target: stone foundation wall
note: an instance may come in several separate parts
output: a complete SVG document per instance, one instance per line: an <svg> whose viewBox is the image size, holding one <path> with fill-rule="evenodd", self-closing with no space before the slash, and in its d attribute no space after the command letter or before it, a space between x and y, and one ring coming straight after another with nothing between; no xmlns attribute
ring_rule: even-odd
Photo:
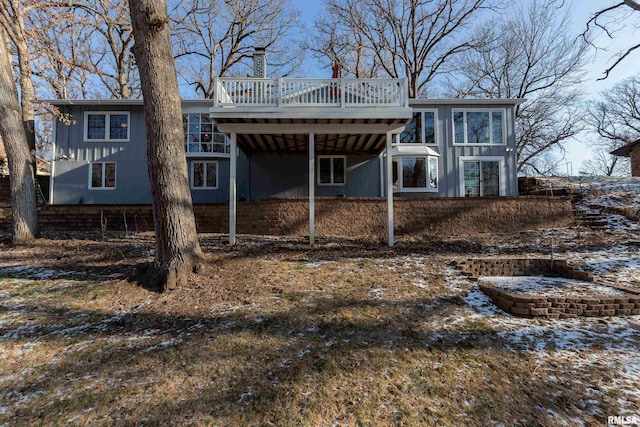
<svg viewBox="0 0 640 427"><path fill-rule="evenodd" d="M570 200L561 198L533 197L515 198L494 198L400 199L394 201L395 232L400 235L461 235L488 232L500 232L570 226L574 222ZM129 231L152 230L153 224L151 207L147 205L48 205L39 208L39 219L42 230L99 230L103 222L108 231L124 231L125 219ZM318 198L316 202L316 236L383 238L386 236L386 201L382 199L354 199ZM308 199L269 199L259 202L244 202L237 205L237 231L241 234L286 235L308 236ZM200 232L228 233L228 203L194 205L197 227ZM9 207L0 208L0 229L7 231L10 227L11 215Z"/></svg>

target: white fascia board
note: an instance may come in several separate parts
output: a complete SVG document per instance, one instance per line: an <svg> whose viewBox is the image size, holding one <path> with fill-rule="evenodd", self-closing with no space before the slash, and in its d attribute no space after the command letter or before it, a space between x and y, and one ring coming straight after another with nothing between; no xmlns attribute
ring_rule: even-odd
<svg viewBox="0 0 640 427"><path fill-rule="evenodd" d="M336 107L287 107L283 108L271 107L221 107L210 109L210 116L214 119L234 118L241 119L263 119L267 120L272 119L411 119L413 112L412 108L398 107L350 107L346 108Z"/></svg>

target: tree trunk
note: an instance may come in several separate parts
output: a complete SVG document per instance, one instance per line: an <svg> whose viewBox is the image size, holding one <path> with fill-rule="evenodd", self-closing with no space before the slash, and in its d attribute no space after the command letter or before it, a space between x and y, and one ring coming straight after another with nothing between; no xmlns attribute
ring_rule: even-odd
<svg viewBox="0 0 640 427"><path fill-rule="evenodd" d="M0 28L0 135L4 142L8 163L13 226L13 243L18 244L25 243L36 238L38 231L34 174L35 166L28 143L16 87L13 78L13 72L11 64L11 56L7 36L4 30Z"/></svg>
<svg viewBox="0 0 640 427"><path fill-rule="evenodd" d="M151 185L156 247L154 264L146 270L145 285L159 290L172 289L185 283L190 272L197 272L200 268L203 258L197 235L188 180L187 165L183 144L184 136L182 127L181 106L170 35L166 4L165 0L129 0L135 42L133 50L139 69L143 96L148 144L147 150L149 175Z"/></svg>

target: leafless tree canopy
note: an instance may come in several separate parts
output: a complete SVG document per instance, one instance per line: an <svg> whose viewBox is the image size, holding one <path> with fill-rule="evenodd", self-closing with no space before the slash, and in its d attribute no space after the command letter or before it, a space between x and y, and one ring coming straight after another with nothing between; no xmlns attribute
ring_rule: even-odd
<svg viewBox="0 0 640 427"><path fill-rule="evenodd" d="M325 14L316 22L315 36L307 44L317 56L340 62L347 73L358 76L386 76L396 78L407 77L409 81L409 97L424 96L427 92L427 86L436 76L454 67L452 60L456 55L479 46L482 41L465 33L479 13L490 8L491 0L327 0Z"/></svg>
<svg viewBox="0 0 640 427"><path fill-rule="evenodd" d="M640 14L640 2L636 0L623 0L609 5L599 10L590 18L582 35L583 39L590 42L594 35L604 33L609 39L615 39L617 32L626 26L631 26L636 29L640 28L638 17ZM604 76L598 80L606 79L613 70L638 49L640 48L640 43L634 43L624 47L614 54L612 65L604 71Z"/></svg>
<svg viewBox="0 0 640 427"><path fill-rule="evenodd" d="M562 8L562 3L554 1L546 2L535 0L522 7L518 7L490 25L491 33L485 33L489 42L485 48L465 52L460 65L460 71L451 84L456 96L465 97L509 98L524 98L528 100L516 108L518 170L532 169L536 173L542 172L537 162L541 160L540 155L551 149L562 150L562 144L581 130L580 86L583 76L584 58L587 44L570 36L568 15Z"/></svg>
<svg viewBox="0 0 640 427"><path fill-rule="evenodd" d="M174 25L173 38L176 49L175 53L182 78L202 96L210 99L213 95L214 85L213 81L216 76L252 74L250 69L244 66L247 59L251 57L254 47L265 47L268 53L270 73L279 76L286 76L295 71L301 63L303 56L291 41L292 34L298 30L298 14L291 6L290 0L239 0L233 1L211 0L176 1L171 11L171 17Z"/></svg>
<svg viewBox="0 0 640 427"><path fill-rule="evenodd" d="M588 127L593 138L592 146L596 149L594 157L583 166L583 173L591 175L595 174L604 175L628 175L630 171L630 165L627 159L611 155L610 152L627 144L640 139L640 74L620 82L612 88L601 93L599 99L589 102L587 110L587 119Z"/></svg>

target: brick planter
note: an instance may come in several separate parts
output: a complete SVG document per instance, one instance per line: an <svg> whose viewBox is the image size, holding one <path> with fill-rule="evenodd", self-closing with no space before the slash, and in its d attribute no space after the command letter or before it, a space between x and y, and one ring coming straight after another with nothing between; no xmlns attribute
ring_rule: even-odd
<svg viewBox="0 0 640 427"><path fill-rule="evenodd" d="M590 295L586 297L566 296L542 296L519 294L509 292L497 285L489 283L479 283L480 290L488 296L496 306L513 315L524 317L563 318L574 318L579 316L600 317L635 315L640 315L640 289L636 289L619 286L604 285L618 290L625 293L620 295ZM456 267L472 279L476 280L481 276L539 276L548 275L589 282L597 283L591 273L579 271L573 268L564 260L557 260L553 262L549 259L535 258L493 258L491 259L469 259L458 263Z"/></svg>

